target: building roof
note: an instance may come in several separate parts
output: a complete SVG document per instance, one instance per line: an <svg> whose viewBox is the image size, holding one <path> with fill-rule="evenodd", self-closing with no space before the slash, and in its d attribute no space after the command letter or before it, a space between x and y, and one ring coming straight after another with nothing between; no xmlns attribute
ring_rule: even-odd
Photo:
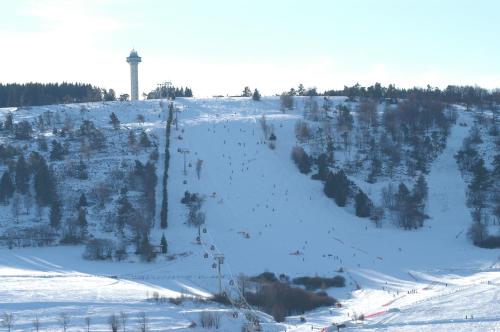
<svg viewBox="0 0 500 332"><path fill-rule="evenodd" d="M137 51L134 49L132 49L130 53L129 57L127 57L127 62L141 62L141 57L139 57Z"/></svg>

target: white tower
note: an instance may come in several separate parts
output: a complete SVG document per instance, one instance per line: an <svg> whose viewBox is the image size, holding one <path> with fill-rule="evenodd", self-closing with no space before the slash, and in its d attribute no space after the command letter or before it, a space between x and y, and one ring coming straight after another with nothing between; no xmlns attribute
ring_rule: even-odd
<svg viewBox="0 0 500 332"><path fill-rule="evenodd" d="M139 57L137 52L133 49L132 50L129 56L126 60L130 64L131 84L131 100L138 100L138 65L141 61L141 57Z"/></svg>

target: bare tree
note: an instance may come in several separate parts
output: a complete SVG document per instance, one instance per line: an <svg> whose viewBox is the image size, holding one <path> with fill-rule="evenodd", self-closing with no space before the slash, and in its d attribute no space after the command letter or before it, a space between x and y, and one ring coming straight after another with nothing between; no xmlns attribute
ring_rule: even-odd
<svg viewBox="0 0 500 332"><path fill-rule="evenodd" d="M370 219L373 221L376 226L377 227L381 227L381 223L383 219L384 215L384 210L382 207L376 206L372 208L370 212Z"/></svg>
<svg viewBox="0 0 500 332"><path fill-rule="evenodd" d="M91 319L88 315L86 318L85 316L85 324L87 328L87 332L90 332Z"/></svg>
<svg viewBox="0 0 500 332"><path fill-rule="evenodd" d="M7 332L10 332L12 328L14 325L15 319L13 314L11 313L4 313L2 317L2 319L1 323L4 328L6 328Z"/></svg>
<svg viewBox="0 0 500 332"><path fill-rule="evenodd" d="M303 143L307 142L310 138L311 138L312 134L311 130L307 122L300 120L295 124L295 134L298 140Z"/></svg>
<svg viewBox="0 0 500 332"><path fill-rule="evenodd" d="M20 209L20 195L17 193L16 193L13 198L11 209L12 215L16 223L20 222L19 221Z"/></svg>
<svg viewBox="0 0 500 332"><path fill-rule="evenodd" d="M294 100L293 95L291 95L287 93L282 93L280 96L280 108L282 112L285 112L286 110L290 110L292 109L294 104Z"/></svg>
<svg viewBox="0 0 500 332"><path fill-rule="evenodd" d="M43 213L44 209L42 205L38 204L36 206L36 213L38 220L38 221L42 221Z"/></svg>
<svg viewBox="0 0 500 332"><path fill-rule="evenodd" d="M110 200L111 196L111 191L109 188L109 186L104 183L99 183L93 191L94 198L97 200L99 208L100 207L104 207L106 203Z"/></svg>
<svg viewBox="0 0 500 332"><path fill-rule="evenodd" d="M217 329L220 327L220 315L217 313L208 312L203 310L200 314L200 325L204 328L210 329L214 327Z"/></svg>
<svg viewBox="0 0 500 332"><path fill-rule="evenodd" d="M140 312L137 317L139 322L139 328L141 332L147 332L148 330L148 324L149 322L145 312Z"/></svg>
<svg viewBox="0 0 500 332"><path fill-rule="evenodd" d="M145 118L144 115L140 114L138 114L136 118L137 122L138 122L142 124L145 122Z"/></svg>
<svg viewBox="0 0 500 332"><path fill-rule="evenodd" d="M113 314L108 318L108 323L110 327L112 332L117 332L119 328L120 322L119 318L117 315Z"/></svg>
<svg viewBox="0 0 500 332"><path fill-rule="evenodd" d="M33 201L32 196L30 192L27 192L23 197L24 208L26 209L26 214L29 214L30 212L30 208L33 204Z"/></svg>
<svg viewBox="0 0 500 332"><path fill-rule="evenodd" d="M36 332L39 332L40 328L40 321L38 317L39 316L35 316L35 317L32 322L33 327Z"/></svg>
<svg viewBox="0 0 500 332"><path fill-rule="evenodd" d="M120 313L120 318L122 326L122 331L125 332L126 332L126 325L128 317L128 314L122 311Z"/></svg>
<svg viewBox="0 0 500 332"><path fill-rule="evenodd" d="M268 139L270 129L265 115L261 115L263 116L258 120L262 130L266 140L267 139Z"/></svg>
<svg viewBox="0 0 500 332"><path fill-rule="evenodd" d="M68 328L70 321L70 316L66 313L60 313L59 318L59 322L63 330L63 332L66 332Z"/></svg>
<svg viewBox="0 0 500 332"><path fill-rule="evenodd" d="M196 163L196 172L198 180L200 179L200 175L203 163L203 160L199 159L198 159Z"/></svg>

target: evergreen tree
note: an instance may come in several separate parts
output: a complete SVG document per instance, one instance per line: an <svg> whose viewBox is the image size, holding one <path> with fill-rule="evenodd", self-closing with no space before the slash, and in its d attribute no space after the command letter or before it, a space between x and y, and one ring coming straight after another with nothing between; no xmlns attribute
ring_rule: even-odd
<svg viewBox="0 0 500 332"><path fill-rule="evenodd" d="M472 241L474 245L479 246L485 241L488 236L488 232L487 229L484 224L479 221L476 221L471 225L467 233L468 236Z"/></svg>
<svg viewBox="0 0 500 332"><path fill-rule="evenodd" d="M137 253L141 255L141 259L144 261L150 262L151 261L155 258L155 254L149 240L149 236L146 234L144 234L140 243L140 246L136 249Z"/></svg>
<svg viewBox="0 0 500 332"><path fill-rule="evenodd" d="M28 164L25 159L23 154L20 154L16 163L15 170L15 182L17 191L22 194L26 194L27 193L29 189L30 173L30 168Z"/></svg>
<svg viewBox="0 0 500 332"><path fill-rule="evenodd" d="M371 202L367 195L361 190L359 190L355 197L355 210L356 216L364 218L369 217L371 214L372 203Z"/></svg>
<svg viewBox="0 0 500 332"><path fill-rule="evenodd" d="M301 84L303 83L299 84L297 91L297 94L300 96L304 96L305 94L305 89L303 84Z"/></svg>
<svg viewBox="0 0 500 332"><path fill-rule="evenodd" d="M347 202L347 200L349 193L349 182L343 170L340 170L340 171L336 173L335 178L336 178L335 195L334 199L337 205L341 207L345 206Z"/></svg>
<svg viewBox="0 0 500 332"><path fill-rule="evenodd" d="M84 180L88 179L87 165L84 163L83 159L80 159L79 163L76 170L76 177L81 180Z"/></svg>
<svg viewBox="0 0 500 332"><path fill-rule="evenodd" d="M39 150L44 152L48 151L48 146L47 141L43 135L39 135L37 139L38 148Z"/></svg>
<svg viewBox="0 0 500 332"><path fill-rule="evenodd" d="M485 206L486 202L486 194L489 187L491 183L490 179L489 172L484 165L484 160L481 158L473 165L472 170L473 177L472 181L468 187L469 190L468 195L468 204L475 208L481 208Z"/></svg>
<svg viewBox="0 0 500 332"><path fill-rule="evenodd" d="M168 245L164 234L162 234L160 245L161 246L161 250L163 254L167 254L168 250Z"/></svg>
<svg viewBox="0 0 500 332"><path fill-rule="evenodd" d="M424 204L427 199L428 195L428 188L427 183L424 176L421 174L418 178L412 191L412 195L418 204Z"/></svg>
<svg viewBox="0 0 500 332"><path fill-rule="evenodd" d="M78 214L76 222L80 229L80 238L83 239L86 237L87 233L88 224L86 215L87 213L86 209L84 208L79 208L78 210Z"/></svg>
<svg viewBox="0 0 500 332"><path fill-rule="evenodd" d="M110 122L115 130L119 130L120 128L120 122L118 118L114 112L113 111L110 115Z"/></svg>
<svg viewBox="0 0 500 332"><path fill-rule="evenodd" d="M4 129L10 132L12 132L14 128L13 115L10 111L9 113L7 113L4 123Z"/></svg>
<svg viewBox="0 0 500 332"><path fill-rule="evenodd" d="M249 87L247 86L246 86L243 91L242 96L243 97L251 97L252 95L252 93Z"/></svg>
<svg viewBox="0 0 500 332"><path fill-rule="evenodd" d="M252 96L252 100L256 101L260 101L261 99L261 95L257 89L255 89Z"/></svg>
<svg viewBox="0 0 500 332"><path fill-rule="evenodd" d="M335 183L334 174L331 172L329 172L327 177L325 181L324 188L324 192L326 196L330 198L334 198L335 194L335 188L334 188L336 184Z"/></svg>
<svg viewBox="0 0 500 332"><path fill-rule="evenodd" d="M146 132L144 131L141 132L140 140L140 144L141 146L146 148L151 146L151 143Z"/></svg>
<svg viewBox="0 0 500 332"><path fill-rule="evenodd" d="M326 181L329 172L328 163L328 156L324 153L323 153L318 156L316 163L318 167L318 173L315 178L319 179L320 180Z"/></svg>
<svg viewBox="0 0 500 332"><path fill-rule="evenodd" d="M473 180L469 188L470 190L475 191L486 191L490 183L489 175L488 171L484 165L484 161L481 157L474 165L472 169L473 177L474 175Z"/></svg>
<svg viewBox="0 0 500 332"><path fill-rule="evenodd" d="M104 89L103 92L103 100L106 101L116 101L116 95L114 90L112 89L109 90L109 92Z"/></svg>
<svg viewBox="0 0 500 332"><path fill-rule="evenodd" d="M31 124L28 121L24 120L14 125L14 134L16 139L23 140L27 140L31 139L32 132L33 132Z"/></svg>
<svg viewBox="0 0 500 332"><path fill-rule="evenodd" d="M61 204L58 200L54 200L51 205L50 211L49 214L50 226L55 229L59 229L60 227L62 217Z"/></svg>
<svg viewBox="0 0 500 332"><path fill-rule="evenodd" d="M148 213L152 216L150 217L154 217L155 211L156 201L155 196L155 192L157 181L156 169L154 163L148 161L144 167L143 181L144 187L144 193L148 207Z"/></svg>
<svg viewBox="0 0 500 332"><path fill-rule="evenodd" d="M493 165L493 169L492 173L495 177L500 178L500 154L497 154L494 158Z"/></svg>
<svg viewBox="0 0 500 332"><path fill-rule="evenodd" d="M12 181L9 171L5 171L2 176L0 180L0 202L4 203L8 201L13 195L15 191L15 187Z"/></svg>
<svg viewBox="0 0 500 332"><path fill-rule="evenodd" d="M137 142L136 137L134 131L130 130L128 136L128 143L130 147L134 147L135 146Z"/></svg>
<svg viewBox="0 0 500 332"><path fill-rule="evenodd" d="M163 230L164 229L168 227L168 220L167 216L168 212L168 204L166 199L162 199L162 205L160 213L160 226Z"/></svg>
<svg viewBox="0 0 500 332"><path fill-rule="evenodd" d="M85 193L82 193L80 196L79 201L77 206L78 208L87 207L88 205L88 204Z"/></svg>
<svg viewBox="0 0 500 332"><path fill-rule="evenodd" d="M334 173L330 172L325 182L324 189L325 195L328 197L333 198L338 206L342 207L346 205L349 194L350 188L349 180L347 178L343 170L338 171L340 172Z"/></svg>
<svg viewBox="0 0 500 332"><path fill-rule="evenodd" d="M52 202L55 197L55 187L54 180L52 174L47 165L45 160L42 156L38 156L38 160L35 162L34 173L34 185L36 196L37 203L41 206L47 206Z"/></svg>
<svg viewBox="0 0 500 332"><path fill-rule="evenodd" d="M185 97L193 97L193 93L191 89L187 87L186 86L185 93Z"/></svg>
<svg viewBox="0 0 500 332"><path fill-rule="evenodd" d="M127 194L127 190L126 188L122 188L118 202L117 221L119 230L123 230L124 226L128 223L131 218L134 211L133 207L128 198Z"/></svg>
<svg viewBox="0 0 500 332"><path fill-rule="evenodd" d="M52 146L52 148L50 154L50 158L52 161L57 160L63 160L64 158L65 153L66 153L64 148L61 143L60 144L57 140L53 140L51 144Z"/></svg>
<svg viewBox="0 0 500 332"><path fill-rule="evenodd" d="M409 212L410 207L410 203L411 197L410 192L404 183L400 183L398 190L395 197L395 204L396 210L398 217L397 221L399 226L405 229L411 229L410 210Z"/></svg>

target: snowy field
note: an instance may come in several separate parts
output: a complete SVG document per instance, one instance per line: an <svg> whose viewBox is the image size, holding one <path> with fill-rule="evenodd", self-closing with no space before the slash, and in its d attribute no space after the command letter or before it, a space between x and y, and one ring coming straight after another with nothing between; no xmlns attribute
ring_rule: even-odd
<svg viewBox="0 0 500 332"><path fill-rule="evenodd" d="M328 289L328 293L341 301L343 308L322 308L305 315L306 322L300 322L299 317L289 317L284 324L272 323L270 316L260 313L265 331L302 331L319 330L332 324L346 322L346 329L365 331L500 331L500 251L473 247L465 235L470 222L470 212L465 203L465 186L454 158L468 132L468 127L453 125L445 150L433 163L427 179L429 187L428 219L422 229L404 232L387 222L377 229L370 220L357 218L349 209L337 207L323 192L322 184L299 172L289 156L295 142L294 123L302 117L302 100L298 101L297 111L280 112L278 98L268 97L258 103L246 98L196 99L176 99L175 104L180 107L178 130L173 126L171 134L169 180L169 227L163 232L156 222L151 241L157 243L164 232L175 260L159 257L152 263L143 263L132 257L124 262L93 262L82 259L83 246L14 249L0 248L0 313L9 312L16 317L14 331L31 330L33 317L38 314L44 330L61 330L60 315L65 312L70 318L69 331L84 331L86 317L92 317L92 331L110 330L106 320L112 313L127 312L129 330L138 329L140 312L145 312L153 331L183 330L202 331L202 327L188 328L192 320L198 323L200 310L219 311L222 318L220 331L239 331L244 318L231 316L234 309L200 301L218 290L216 272L212 267L214 254L224 254L223 285L229 290L239 274L254 275L267 271L290 276L344 276L348 282L345 288ZM142 126L158 137L161 164L164 159L164 132L166 115L157 101L88 104L86 116L106 127L110 112L114 111L124 126ZM185 224L187 209L180 201L186 190L205 195L206 231L201 237L202 246L196 243L197 230ZM274 127L277 138L275 150L265 144L259 120L263 114ZM80 105L69 106L47 106L20 111L19 116L28 118L44 110L62 108L79 116ZM378 201L380 189L390 179L383 179L374 185L352 178L371 197ZM150 300L155 292L164 297L187 297L183 304L159 303ZM157 211L159 215L162 168L158 166ZM472 123L472 117L462 111L458 122ZM187 175L183 175L184 159L177 149L186 149ZM366 316L364 322L354 323L350 320L354 314ZM141 112L146 118L144 125L136 122L136 112ZM194 169L198 159L203 161L199 179ZM335 98L334 104L342 103L343 98Z"/></svg>

